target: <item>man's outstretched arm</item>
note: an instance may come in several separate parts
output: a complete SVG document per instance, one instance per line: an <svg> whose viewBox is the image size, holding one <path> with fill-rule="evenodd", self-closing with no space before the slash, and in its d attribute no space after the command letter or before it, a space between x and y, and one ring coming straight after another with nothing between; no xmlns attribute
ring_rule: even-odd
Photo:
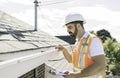
<svg viewBox="0 0 120 78"><path fill-rule="evenodd" d="M62 51L64 56L69 63L73 62L72 61L72 56L71 55L66 48L61 45L57 46L56 45L56 49L58 49L58 51Z"/></svg>

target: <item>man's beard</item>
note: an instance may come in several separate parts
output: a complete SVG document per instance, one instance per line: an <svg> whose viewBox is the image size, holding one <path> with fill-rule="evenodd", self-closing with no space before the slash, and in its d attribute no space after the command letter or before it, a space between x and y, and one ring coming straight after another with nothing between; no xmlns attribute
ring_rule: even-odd
<svg viewBox="0 0 120 78"><path fill-rule="evenodd" d="M74 33L70 32L69 31L70 36L74 38L75 39L76 39L78 30L76 25L75 24L75 29Z"/></svg>
<svg viewBox="0 0 120 78"><path fill-rule="evenodd" d="M70 36L75 39L76 39L77 34L74 32L75 33L69 32Z"/></svg>

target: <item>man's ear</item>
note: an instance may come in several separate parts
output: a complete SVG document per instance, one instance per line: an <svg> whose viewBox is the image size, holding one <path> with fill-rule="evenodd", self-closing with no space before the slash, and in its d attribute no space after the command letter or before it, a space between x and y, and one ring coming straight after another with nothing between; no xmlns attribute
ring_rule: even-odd
<svg viewBox="0 0 120 78"><path fill-rule="evenodd" d="M79 23L77 24L77 28L80 28L81 27Z"/></svg>

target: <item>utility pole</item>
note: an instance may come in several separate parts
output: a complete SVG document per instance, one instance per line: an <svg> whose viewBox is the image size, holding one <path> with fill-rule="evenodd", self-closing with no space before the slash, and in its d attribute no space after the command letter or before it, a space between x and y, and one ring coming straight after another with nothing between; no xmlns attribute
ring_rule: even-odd
<svg viewBox="0 0 120 78"><path fill-rule="evenodd" d="M39 6L38 3L40 3L36 0L34 1L35 5L35 21L34 22L35 26L34 31L35 31L39 30L37 28L38 23L37 25L37 7Z"/></svg>

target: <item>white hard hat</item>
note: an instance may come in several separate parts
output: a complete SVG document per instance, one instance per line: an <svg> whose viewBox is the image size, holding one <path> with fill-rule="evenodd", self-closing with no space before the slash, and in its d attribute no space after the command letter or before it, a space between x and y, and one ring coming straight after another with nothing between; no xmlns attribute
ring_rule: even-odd
<svg viewBox="0 0 120 78"><path fill-rule="evenodd" d="M84 24L85 22L85 21L82 15L77 13L71 13L73 14L68 14L65 19L65 24L67 24L71 22L78 21L83 21Z"/></svg>

